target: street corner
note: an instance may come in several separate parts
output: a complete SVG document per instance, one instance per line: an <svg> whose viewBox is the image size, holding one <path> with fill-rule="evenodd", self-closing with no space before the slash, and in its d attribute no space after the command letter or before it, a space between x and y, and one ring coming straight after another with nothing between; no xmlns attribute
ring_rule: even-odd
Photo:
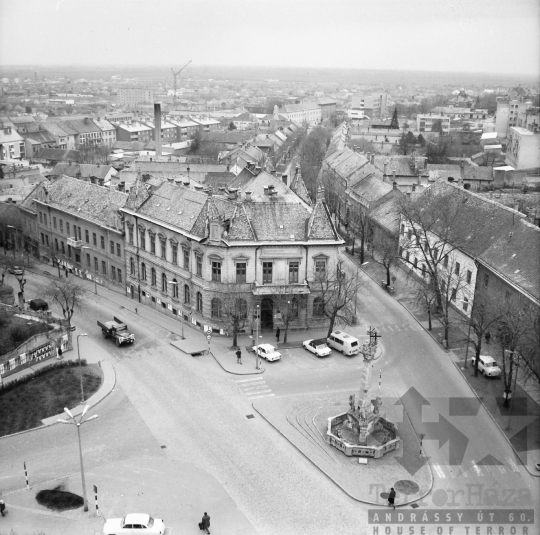
<svg viewBox="0 0 540 535"><path fill-rule="evenodd" d="M399 494L399 499L395 503L400 505L409 504L421 499L429 493L433 484L433 477L429 461L421 452L421 444L409 420L403 416L403 411L396 393L384 389L373 393L382 400L381 413L388 421L399 422L398 431L401 442L398 448L377 459L346 455L329 444L326 439L329 419L349 411L349 403L347 394L308 395L300 397L278 398L256 400L253 404L254 409L285 438L347 494L357 501L374 505L386 505L386 500L380 496L393 486Z"/></svg>
<svg viewBox="0 0 540 535"><path fill-rule="evenodd" d="M257 533L253 527L221 484L206 471L189 463L178 460L161 458L143 458L134 460L123 461L94 469L87 473L87 481L96 487L100 513L104 519L122 517L129 513L146 513L156 518L163 519L166 527L173 533L191 533L199 521L204 511L208 511L212 519L212 524L220 527L220 533L238 533L242 532Z"/></svg>
<svg viewBox="0 0 540 535"><path fill-rule="evenodd" d="M247 349L240 348L241 352L241 356L239 360L236 354L237 349L230 347L222 351L217 350L212 351L212 355L221 368L228 373L234 375L251 375L264 373L265 369L262 365L262 361L259 362L257 368L257 360L254 352Z"/></svg>

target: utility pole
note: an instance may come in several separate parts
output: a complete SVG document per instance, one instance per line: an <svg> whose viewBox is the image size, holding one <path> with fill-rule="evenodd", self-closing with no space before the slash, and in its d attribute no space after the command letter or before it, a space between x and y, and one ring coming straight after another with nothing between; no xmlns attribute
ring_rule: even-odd
<svg viewBox="0 0 540 535"><path fill-rule="evenodd" d="M174 82L174 86L173 105L173 110L174 110L176 102L177 90L177 76L193 61L191 60L187 63L180 69L176 72L171 68L172 74L173 72Z"/></svg>

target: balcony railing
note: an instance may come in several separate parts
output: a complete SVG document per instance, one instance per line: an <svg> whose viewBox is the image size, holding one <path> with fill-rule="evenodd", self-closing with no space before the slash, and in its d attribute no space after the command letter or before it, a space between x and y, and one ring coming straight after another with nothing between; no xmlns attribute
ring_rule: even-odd
<svg viewBox="0 0 540 535"><path fill-rule="evenodd" d="M79 239L69 237L68 239L67 237L67 244L72 247L77 248L81 248L83 243L82 240L77 240Z"/></svg>

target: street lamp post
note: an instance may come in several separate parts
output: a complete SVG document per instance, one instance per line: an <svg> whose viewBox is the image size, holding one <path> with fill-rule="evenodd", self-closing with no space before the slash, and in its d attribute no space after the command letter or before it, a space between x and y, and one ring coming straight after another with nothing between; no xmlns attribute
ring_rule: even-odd
<svg viewBox="0 0 540 535"><path fill-rule="evenodd" d="M81 471L82 485L83 495L84 511L87 512L88 510L88 501L86 491L82 450L80 430L81 425L98 417L96 414L84 420L83 419L90 406L86 405L77 422L70 410L66 408L63 409L69 417L71 421L63 419L57 419L58 423L74 425L77 427L80 461Z"/></svg>
<svg viewBox="0 0 540 535"><path fill-rule="evenodd" d="M83 384L82 363L81 362L79 344L79 337L83 336L86 337L88 333L83 333L78 335L77 336L77 346L78 356L80 375L81 400L81 405L85 401L84 397Z"/></svg>
<svg viewBox="0 0 540 535"><path fill-rule="evenodd" d="M514 351L507 351L510 355L511 362L516 365L516 369L514 377L514 385L513 390L511 393L510 409L509 414L508 425L507 430L511 429L511 421L513 405L514 399L516 394L516 390L517 376L519 369L519 355L516 359Z"/></svg>

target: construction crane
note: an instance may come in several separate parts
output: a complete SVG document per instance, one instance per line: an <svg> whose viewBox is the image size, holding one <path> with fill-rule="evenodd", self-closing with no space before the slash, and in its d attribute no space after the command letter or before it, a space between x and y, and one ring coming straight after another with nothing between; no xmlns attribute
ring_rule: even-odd
<svg viewBox="0 0 540 535"><path fill-rule="evenodd" d="M173 105L173 109L174 111L175 107L177 92L177 76L193 61L191 60L187 63L180 69L176 72L171 68L172 74L173 72L174 82L174 88Z"/></svg>

